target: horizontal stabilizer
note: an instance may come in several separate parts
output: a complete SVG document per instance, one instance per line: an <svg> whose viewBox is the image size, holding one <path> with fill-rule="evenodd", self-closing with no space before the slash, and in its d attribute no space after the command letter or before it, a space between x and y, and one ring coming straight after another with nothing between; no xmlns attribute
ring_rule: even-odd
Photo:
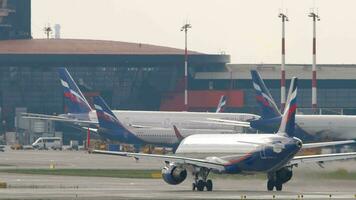
<svg viewBox="0 0 356 200"><path fill-rule="evenodd" d="M49 115L30 113L21 113L21 117L27 119L43 120L56 121L61 122L65 122L79 124L86 124L93 125L91 124L97 125L98 123L97 121L81 120L72 118L57 116L53 115Z"/></svg>
<svg viewBox="0 0 356 200"><path fill-rule="evenodd" d="M98 129L97 128L83 127L82 126L83 129L88 130L88 129L92 132L98 133Z"/></svg>

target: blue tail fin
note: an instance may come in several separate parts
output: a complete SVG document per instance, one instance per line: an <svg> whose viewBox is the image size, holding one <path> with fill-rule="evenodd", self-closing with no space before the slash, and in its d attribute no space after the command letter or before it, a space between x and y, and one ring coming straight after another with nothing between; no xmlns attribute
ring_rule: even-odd
<svg viewBox="0 0 356 200"><path fill-rule="evenodd" d="M219 103L217 107L216 113L224 112L227 102L227 97L224 95L222 95L219 101Z"/></svg>
<svg viewBox="0 0 356 200"><path fill-rule="evenodd" d="M60 81L64 91L65 104L68 110L66 110L70 113L80 114L85 113L89 113L92 109L82 93L69 73L66 68L58 68L59 78L60 76Z"/></svg>
<svg viewBox="0 0 356 200"><path fill-rule="evenodd" d="M280 127L278 133L279 134L287 136L292 137L294 136L295 122L295 118L297 106L297 83L298 79L294 77L295 78L292 78L290 87L286 104L285 110L282 119Z"/></svg>
<svg viewBox="0 0 356 200"><path fill-rule="evenodd" d="M256 70L251 70L251 74L254 88L256 93L256 98L257 102L260 107L262 112L261 115L262 119L270 119L282 116L273 98L259 74Z"/></svg>
<svg viewBox="0 0 356 200"><path fill-rule="evenodd" d="M94 106L96 110L98 120L100 128L103 128L107 130L109 134L108 135L109 139L114 139L119 140L122 142L126 142L135 144L143 142L136 136L122 125L118 119L111 110L102 97L98 96L95 96L94 98L93 96Z"/></svg>
<svg viewBox="0 0 356 200"><path fill-rule="evenodd" d="M124 128L117 118L103 99L103 98L99 96L94 96L96 97L93 97L94 106L96 110L97 115L99 124L100 127L103 128L111 130L120 131L126 130L126 128Z"/></svg>

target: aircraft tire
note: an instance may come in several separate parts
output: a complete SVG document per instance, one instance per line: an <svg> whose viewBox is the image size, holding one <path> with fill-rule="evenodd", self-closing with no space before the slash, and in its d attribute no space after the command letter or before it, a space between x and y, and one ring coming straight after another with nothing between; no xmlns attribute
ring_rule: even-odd
<svg viewBox="0 0 356 200"><path fill-rule="evenodd" d="M276 182L275 186L277 191L282 191L283 184L279 181L276 181Z"/></svg>
<svg viewBox="0 0 356 200"><path fill-rule="evenodd" d="M199 180L196 185L197 189L197 191L203 191L205 186L205 182L203 180Z"/></svg>
<svg viewBox="0 0 356 200"><path fill-rule="evenodd" d="M208 179L210 180L207 180L206 185L207 191L212 191L213 189L213 185L212 180Z"/></svg>
<svg viewBox="0 0 356 200"><path fill-rule="evenodd" d="M275 187L275 182L272 180L268 180L267 185L267 190L269 191L273 191L274 185Z"/></svg>
<svg viewBox="0 0 356 200"><path fill-rule="evenodd" d="M192 191L195 191L197 187L195 183L192 183Z"/></svg>

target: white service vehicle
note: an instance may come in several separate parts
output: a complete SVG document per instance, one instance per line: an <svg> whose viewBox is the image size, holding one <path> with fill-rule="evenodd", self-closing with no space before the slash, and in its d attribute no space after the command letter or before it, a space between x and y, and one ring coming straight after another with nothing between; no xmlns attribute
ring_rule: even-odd
<svg viewBox="0 0 356 200"><path fill-rule="evenodd" d="M62 138L60 137L39 137L32 145L32 147L35 149L47 149L62 150Z"/></svg>

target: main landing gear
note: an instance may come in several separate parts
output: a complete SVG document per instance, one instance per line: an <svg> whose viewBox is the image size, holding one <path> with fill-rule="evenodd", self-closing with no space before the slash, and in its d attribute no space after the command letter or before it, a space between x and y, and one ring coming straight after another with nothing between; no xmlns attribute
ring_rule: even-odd
<svg viewBox="0 0 356 200"><path fill-rule="evenodd" d="M284 183L288 182L291 178L293 174L291 168L286 168L288 167L284 168L283 168L275 172L272 172L268 174L267 190L269 191L273 191L274 187L275 187L277 191L282 191L283 185Z"/></svg>
<svg viewBox="0 0 356 200"><path fill-rule="evenodd" d="M209 174L210 170L205 168L201 168L194 172L193 173L194 178L194 182L192 185L192 190L195 191L195 190L200 191L204 191L204 189L205 187L207 191L212 191L213 189L213 185L212 180L208 179L207 178Z"/></svg>

